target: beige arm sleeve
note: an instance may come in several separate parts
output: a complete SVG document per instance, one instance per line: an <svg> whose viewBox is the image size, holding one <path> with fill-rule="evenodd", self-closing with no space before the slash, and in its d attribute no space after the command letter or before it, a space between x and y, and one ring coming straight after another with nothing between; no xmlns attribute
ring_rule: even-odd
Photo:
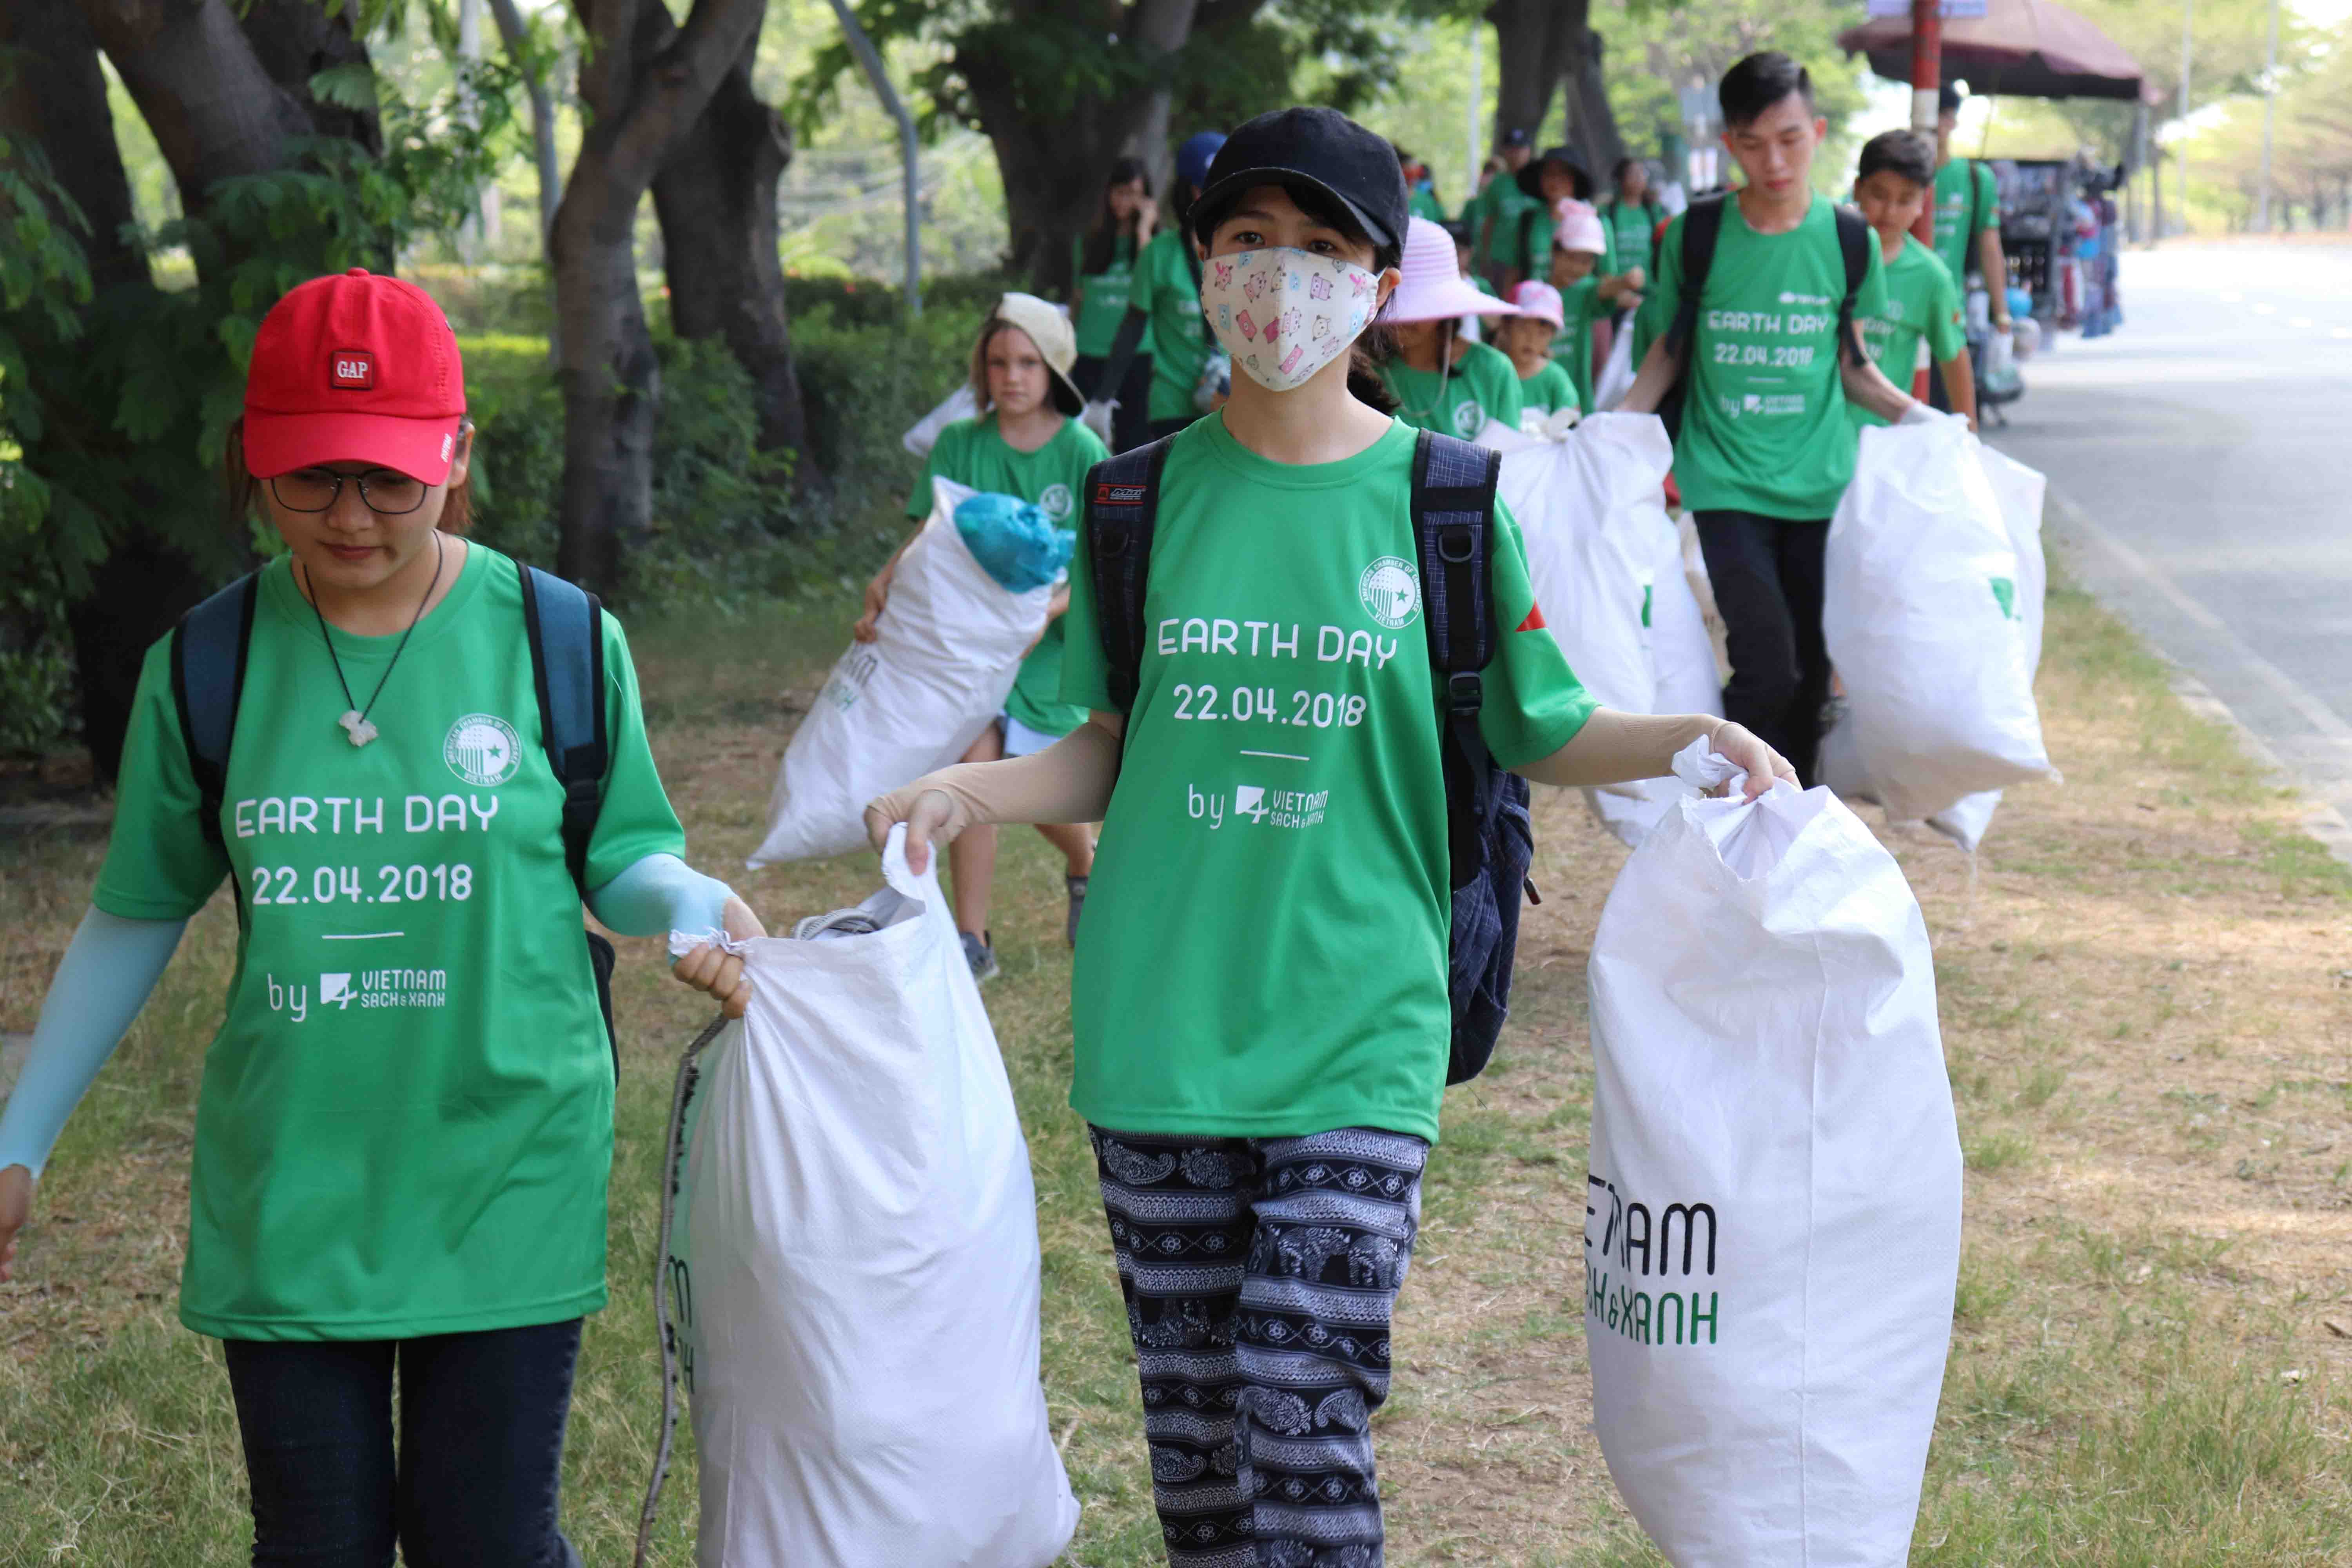
<svg viewBox="0 0 2352 1568"><path fill-rule="evenodd" d="M1097 713L1049 748L1024 758L957 764L929 773L868 804L865 811L869 832L911 817L919 797L935 790L950 803L950 814L937 837L949 841L971 826L992 824L1084 824L1102 821L1120 767L1122 715Z"/></svg>
<svg viewBox="0 0 2352 1568"><path fill-rule="evenodd" d="M1555 752L1510 770L1532 781L1558 785L1593 786L1670 775L1674 755L1702 736L1712 741L1727 725L1726 720L1706 715L1639 715L1601 707L1593 712L1573 738Z"/></svg>

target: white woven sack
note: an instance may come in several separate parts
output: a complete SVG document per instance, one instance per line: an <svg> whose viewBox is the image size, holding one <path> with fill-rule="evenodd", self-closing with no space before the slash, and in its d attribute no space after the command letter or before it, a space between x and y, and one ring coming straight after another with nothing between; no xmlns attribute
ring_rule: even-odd
<svg viewBox="0 0 2352 1568"><path fill-rule="evenodd" d="M1651 612L1647 643L1655 677L1652 710L1655 713L1703 713L1721 717L1721 688L1713 641L1684 564L1679 530L1661 509L1657 516L1658 556L1649 574ZM1584 791L1588 805L1599 821L1629 847L1636 847L1676 800L1697 793L1676 777L1643 780L1628 788Z"/></svg>
<svg viewBox="0 0 2352 1568"><path fill-rule="evenodd" d="M902 447L913 456L928 458L940 435L949 424L977 416L981 411L971 384L966 380L902 436Z"/></svg>
<svg viewBox="0 0 2352 1568"><path fill-rule="evenodd" d="M668 1277L675 1301L700 1468L698 1568L1045 1568L1069 1542L1079 1513L1052 1438L1040 1377L1040 1255L1031 1165L998 1047L933 868L919 878L908 870L901 826L882 858L887 888L803 940L764 939L744 944L753 991L749 1013L709 1047L690 1105Z"/></svg>
<svg viewBox="0 0 2352 1568"><path fill-rule="evenodd" d="M1912 821L1934 816L1971 795L2034 778L2057 778L2043 745L2022 624L2016 608L2021 563L1974 437L1956 415L1922 425L1864 429L1854 477L1833 518L1826 547L1823 630L1843 683L1856 762L1893 819Z"/></svg>
<svg viewBox="0 0 2352 1568"><path fill-rule="evenodd" d="M1589 966L1595 1089L1585 1235L1586 1329L1597 1433L1612 1476L1635 1517L1675 1568L1899 1568L1906 1560L1948 1344L1959 1247L1962 1168L1937 1016L1932 955L1921 913L1895 860L1830 791L1780 785L1753 804L1739 800L1679 800L1628 860L1604 907ZM1676 763L1692 784L1721 780L1728 768L1698 742Z"/></svg>
<svg viewBox="0 0 2352 1568"><path fill-rule="evenodd" d="M875 644L852 644L836 665L787 745L770 801L767 833L749 866L835 855L866 847L863 807L875 797L961 758L1002 708L1024 654L1045 627L1051 586L1014 595L994 581L972 556L955 526L954 509L972 489L935 477L935 509L918 537L899 558Z"/></svg>

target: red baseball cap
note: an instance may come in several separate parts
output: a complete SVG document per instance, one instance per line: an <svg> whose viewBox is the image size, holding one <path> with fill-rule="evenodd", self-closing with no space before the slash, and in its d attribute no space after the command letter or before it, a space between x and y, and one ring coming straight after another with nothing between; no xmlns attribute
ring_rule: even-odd
<svg viewBox="0 0 2352 1568"><path fill-rule="evenodd" d="M411 283L354 268L344 274L313 279L288 292L263 319L253 344L245 398L243 439L247 469L257 478L270 478L309 466L350 460L374 463L436 485L448 479L466 408L462 363L456 338L443 311L427 293Z"/></svg>

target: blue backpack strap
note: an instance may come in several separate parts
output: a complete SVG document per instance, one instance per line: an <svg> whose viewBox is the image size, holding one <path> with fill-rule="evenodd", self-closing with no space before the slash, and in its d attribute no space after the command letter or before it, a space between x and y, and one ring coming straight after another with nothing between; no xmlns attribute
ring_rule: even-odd
<svg viewBox="0 0 2352 1568"><path fill-rule="evenodd" d="M226 795L226 773L231 751L257 600L257 574L247 574L184 613L173 634L169 661L173 699L192 775L199 792L201 824L207 837L226 850L220 820Z"/></svg>
<svg viewBox="0 0 2352 1568"><path fill-rule="evenodd" d="M601 805L602 788L610 760L600 606L596 597L566 580L523 564L519 574L545 746L554 773L565 791L561 827L567 865L584 899L587 854Z"/></svg>
<svg viewBox="0 0 2352 1568"><path fill-rule="evenodd" d="M1137 693L1146 636L1144 606L1160 480L1171 436L1111 457L1090 469L1086 486L1085 525L1098 634L1107 664L1108 693L1113 708L1123 713L1131 710Z"/></svg>
<svg viewBox="0 0 2352 1568"><path fill-rule="evenodd" d="M1452 885L1459 889L1475 880L1486 866L1484 825L1488 813L1491 759L1477 723L1484 699L1483 671L1491 660L1496 640L1488 571L1500 453L1449 437L1423 430L1416 437L1411 509L1418 550L1424 619L1444 725L1444 763L1448 807Z"/></svg>

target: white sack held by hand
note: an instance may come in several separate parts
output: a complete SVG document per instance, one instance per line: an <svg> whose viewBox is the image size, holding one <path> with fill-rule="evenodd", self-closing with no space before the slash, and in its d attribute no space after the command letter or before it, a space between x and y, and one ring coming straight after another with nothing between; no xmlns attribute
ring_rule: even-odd
<svg viewBox="0 0 2352 1568"><path fill-rule="evenodd" d="M1826 546L1822 625L1829 652L1845 687L1853 762L1894 820L1917 820L1946 810L1967 796L2034 778L2057 778L2044 747L2018 597L2021 559L1972 435L1956 415L1916 425L1864 429L1855 474L1833 518Z"/></svg>
<svg viewBox="0 0 2352 1568"><path fill-rule="evenodd" d="M996 1042L933 869L918 878L907 868L903 826L894 830L882 858L887 886L855 909L801 923L797 938L751 942L751 1008L709 1048L686 1112L681 1177L667 1275L683 1349L701 1471L698 1568L1045 1568L1067 1545L1079 1514L1051 1436L1039 1374L1040 1255L1030 1163Z"/></svg>
<svg viewBox="0 0 2352 1568"><path fill-rule="evenodd" d="M1899 1568L1906 1560L1948 1348L1959 1247L1961 1163L1937 1016L1932 957L1921 913L1895 860L1832 795L1780 785L1759 799L1680 799L1629 859L1604 906L1588 972L1596 1079L1584 1246L1586 1321L1597 1431L1612 1479L1643 1528L1675 1568ZM1703 742L1677 759L1677 773L1702 788L1719 779L1689 768Z"/></svg>
<svg viewBox="0 0 2352 1568"><path fill-rule="evenodd" d="M951 423L977 416L980 412L977 398L970 384L966 380L902 436L902 447L913 456L927 458L945 427Z"/></svg>
<svg viewBox="0 0 2352 1568"><path fill-rule="evenodd" d="M970 488L934 478L934 511L898 563L874 644L852 644L835 666L786 748L769 805L768 830L749 866L846 853L867 845L862 812L867 801L961 758L1001 710L1024 657L1045 624L1053 590L1049 585L1015 595L999 584L972 556L954 521L955 507L974 493Z"/></svg>
<svg viewBox="0 0 2352 1568"><path fill-rule="evenodd" d="M1680 532L1661 510L1658 515L1658 556L1649 573L1647 645L1655 679L1651 711L1658 713L1701 713L1722 717L1721 681L1710 633L1685 569ZM1585 790L1587 804L1600 822L1629 847L1637 847L1678 797L1696 792L1691 785L1673 776L1642 781L1618 790Z"/></svg>

